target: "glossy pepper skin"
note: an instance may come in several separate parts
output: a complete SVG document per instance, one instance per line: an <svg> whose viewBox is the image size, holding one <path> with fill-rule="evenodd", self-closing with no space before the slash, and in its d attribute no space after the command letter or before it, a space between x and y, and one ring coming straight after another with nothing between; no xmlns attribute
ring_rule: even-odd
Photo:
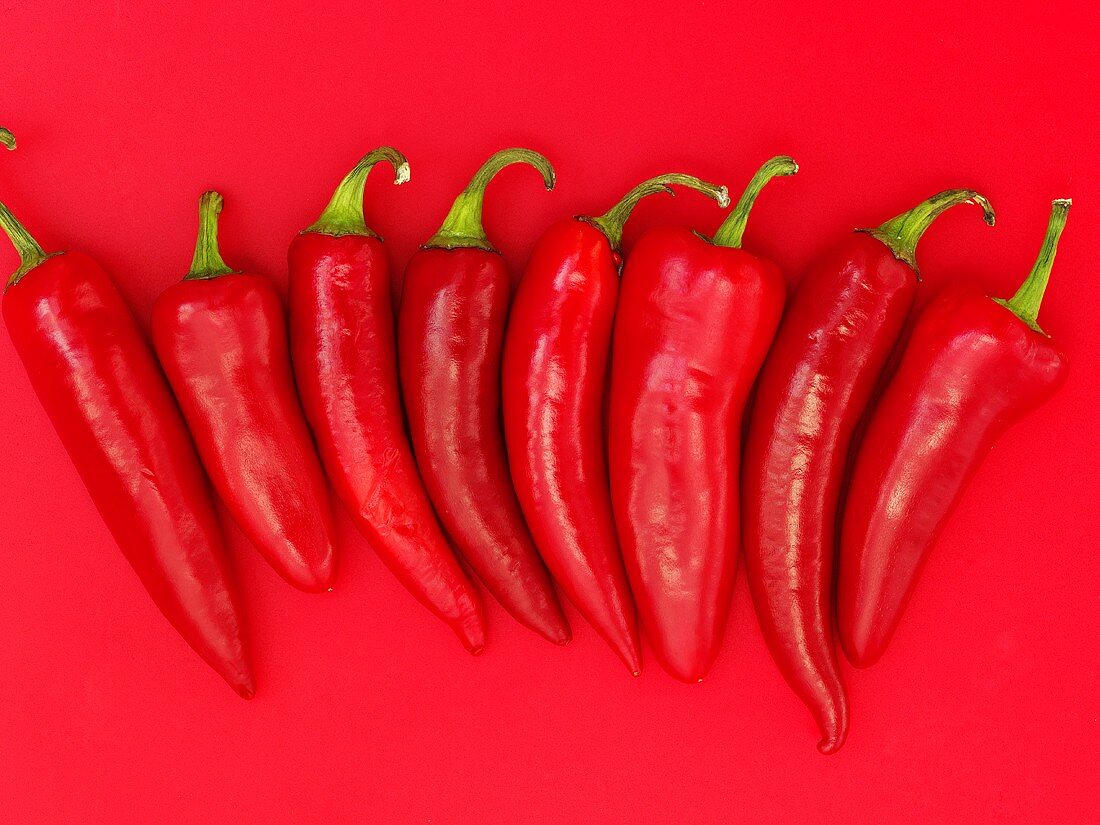
<svg viewBox="0 0 1100 825"><path fill-rule="evenodd" d="M256 690L242 624L241 604L210 493L191 439L151 350L126 303L105 271L92 259L79 251L47 255L1 203L0 224L15 244L23 263L9 281L3 300L3 318L34 389L109 530L158 608L186 641L241 697L250 698Z"/></svg>
<svg viewBox="0 0 1100 825"><path fill-rule="evenodd" d="M872 415L855 462L844 513L838 584L838 630L847 658L859 668L878 661L897 627L928 553L982 461L1005 429L1049 399L1063 383L1068 365L1064 355L1038 327L1036 320L1070 202L1055 200L1046 238L1036 266L1015 297L1007 301L989 298L973 288L950 287L930 302L917 319L901 360Z"/></svg>
<svg viewBox="0 0 1100 825"><path fill-rule="evenodd" d="M446 622L470 652L479 653L485 643L480 599L444 537L422 483L405 432L400 399L389 264L381 239L364 224L363 191L368 171L381 159L393 164L398 184L408 179L410 169L403 155L385 146L367 155L341 183L320 219L293 240L289 252L291 352L301 400L330 480L359 528L394 575L426 607Z"/></svg>
<svg viewBox="0 0 1100 825"><path fill-rule="evenodd" d="M548 573L534 545L511 482L501 423L501 355L511 293L511 279L500 254L490 245L480 221L486 184L505 166L522 161L540 170L548 190L554 186L554 171L544 157L527 149L508 149L493 155L459 196L439 231L412 257L407 265L398 323L398 351L402 390L413 447L423 481L446 532L485 586L516 620L558 645L568 642L571 635Z"/></svg>
<svg viewBox="0 0 1100 825"><path fill-rule="evenodd" d="M280 298L269 278L232 271L222 259L217 244L217 222L223 199L217 192L207 192L200 201L200 230L192 269L185 279L164 291L153 308L152 329L155 347L215 488L244 533L285 581L311 593L330 589L335 572L334 531L326 481L295 390L288 347L285 316Z"/></svg>
<svg viewBox="0 0 1100 825"><path fill-rule="evenodd" d="M791 301L761 373L747 436L743 466L743 537L747 576L764 637L784 677L811 711L823 735L817 747L823 753L833 753L842 746L848 727L848 704L838 668L830 599L838 501L851 437L910 310L917 286L915 245L933 219L949 206L971 199L981 204L991 226L994 215L983 197L965 189L941 193L875 230L853 234L821 259L804 278Z"/></svg>
<svg viewBox="0 0 1100 825"><path fill-rule="evenodd" d="M791 158L778 157L761 169L712 241L681 227L651 229L637 242L624 269L614 330L609 411L609 461L612 498L626 568L644 631L666 671L684 682L702 681L721 647L736 570L740 538L738 493L741 423L744 403L778 325L785 297L785 282L776 265L739 248L747 216L763 185L774 175L792 175L798 168Z"/></svg>
<svg viewBox="0 0 1100 825"><path fill-rule="evenodd" d="M519 285L508 324L503 359L503 405L506 442L515 488L537 546L563 592L636 676L641 668L635 608L623 566L612 513L606 456L603 411L608 359L622 257L619 251L623 224L638 201L647 194L668 190L670 182L690 186L728 203L725 190L683 175L668 175L642 183L601 218L566 219L553 224L539 240Z"/></svg>

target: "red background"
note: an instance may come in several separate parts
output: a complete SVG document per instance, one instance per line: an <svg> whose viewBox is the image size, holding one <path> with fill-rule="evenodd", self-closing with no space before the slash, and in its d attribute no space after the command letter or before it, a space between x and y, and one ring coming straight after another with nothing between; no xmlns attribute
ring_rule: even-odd
<svg viewBox="0 0 1100 825"><path fill-rule="evenodd" d="M975 208L955 208L930 229L919 250L927 295L949 279L970 278L998 296L1010 293L1032 264L1054 196L1076 198L1041 321L1069 352L1072 376L1059 397L1008 433L983 467L934 555L890 652L871 671L845 671L852 703L851 737L838 756L820 757L810 717L781 680L764 647L742 579L736 591L726 645L710 679L699 687L676 684L651 661L634 681L573 611L574 643L558 650L490 606L490 644L480 659L466 655L446 628L413 603L342 517L343 561L336 593L313 598L288 589L230 527L251 617L260 691L253 702L239 701L168 628L118 553L36 401L6 335L1 336L0 530L5 554L0 586L0 820L14 822L328 821L525 823L538 822L1095 821L1098 790L1098 451L1096 445L1100 287L1094 260L1100 205L1097 100L1097 4L1055 3L1027 12L1008 3L820 5L689 3L438 4L276 3L259 13L237 3L94 2L4 4L0 120L20 138L20 151L0 157L1 195L48 248L85 248L110 269L145 324L154 295L187 271L201 190L217 186L227 198L221 236L228 261L285 282L285 250L293 234L316 218L334 184L365 150L387 141L411 158L412 184L394 189L381 169L368 186L368 220L387 237L396 268L436 228L453 196L488 153L511 144L541 149L556 163L560 185L548 196L531 170L509 169L490 190L487 227L517 271L542 227L561 214L601 211L641 177L677 169L724 181L737 193L760 162L779 151L795 155L803 171L764 192L746 234L746 247L775 257L794 283L816 253L854 226L878 223L943 187L976 186L998 207L997 229L985 229ZM700 196L647 201L627 231L627 247L644 227L675 221L712 231L722 215ZM15 257L4 245L0 266L14 269Z"/></svg>

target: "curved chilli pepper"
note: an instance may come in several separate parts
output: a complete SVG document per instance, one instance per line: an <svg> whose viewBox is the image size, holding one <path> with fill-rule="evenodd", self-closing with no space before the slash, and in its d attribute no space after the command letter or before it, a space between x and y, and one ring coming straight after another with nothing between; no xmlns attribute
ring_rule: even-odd
<svg viewBox="0 0 1100 825"><path fill-rule="evenodd" d="M47 254L1 203L0 223L19 253L22 264L9 280L3 298L3 318L34 389L109 530L154 602L187 643L244 698L252 697L256 688L242 627L241 603L210 493L191 439L153 354L128 306L105 271L91 258L80 252Z"/></svg>
<svg viewBox="0 0 1100 825"><path fill-rule="evenodd" d="M1066 379L1067 360L1036 322L1070 204L1069 200L1055 200L1039 259L1015 296L1009 300L991 299L971 288L948 288L919 315L898 367L870 419L854 468L843 521L838 588L838 629L843 648L852 664L865 668L879 659L894 633L928 553L981 462L1004 430L1049 399Z"/></svg>
<svg viewBox="0 0 1100 825"><path fill-rule="evenodd" d="M403 154L384 146L369 153L341 182L318 221L294 238L289 251L291 352L302 403L330 479L359 528L394 575L426 607L446 622L472 654L485 646L481 605L475 590L444 537L419 476L404 428L399 389L389 266L381 238L366 226L362 211L365 179L376 162L385 161L394 166L396 184L409 180L409 166Z"/></svg>
<svg viewBox="0 0 1100 825"><path fill-rule="evenodd" d="M558 645L568 642L571 635L548 573L534 545L511 482L501 423L501 354L512 283L500 254L490 245L481 223L482 205L487 184L504 166L524 162L540 171L548 190L554 187L554 171L545 157L526 149L507 149L492 155L456 200L440 230L411 258L407 266L398 324L398 350L402 389L414 450L422 478L448 535L494 597L521 623Z"/></svg>
<svg viewBox="0 0 1100 825"><path fill-rule="evenodd" d="M624 270L614 330L609 417L609 461L612 498L626 567L645 632L667 672L684 682L702 681L720 649L736 571L739 540L738 496L741 420L745 400L777 328L785 300L785 281L776 265L739 248L750 209L761 189L773 176L795 174L798 166L788 157L776 157L762 167L712 241L681 227L649 230L636 244Z"/></svg>
<svg viewBox="0 0 1100 825"><path fill-rule="evenodd" d="M553 224L539 240L520 282L507 328L503 361L503 404L506 442L516 491L537 546L565 594L636 676L641 672L635 611L617 540L611 506L604 436L603 407L608 356L622 260L620 249L623 225L642 196L670 190L669 184L685 185L728 205L727 191L690 176L674 174L654 178L639 185L602 217L565 219Z"/></svg>
<svg viewBox="0 0 1100 825"><path fill-rule="evenodd" d="M248 538L286 581L307 592L329 590L335 572L334 531L326 481L298 400L291 369L284 310L273 283L267 278L235 271L226 265L218 249L217 223L223 200L217 192L206 192L200 199L200 226L192 267L184 280L166 289L154 305L152 323L154 344L216 490Z"/></svg>
<svg viewBox="0 0 1100 825"><path fill-rule="evenodd" d="M917 285L915 245L932 221L949 206L968 201L980 204L991 226L995 215L985 198L971 190L950 190L939 194L874 230L856 232L825 256L808 273L792 298L760 377L745 448L743 468L743 537L747 576L764 637L784 677L813 714L822 732L819 751L832 754L842 746L848 727L847 698L839 675L830 603L838 501L851 437L911 308Z"/></svg>

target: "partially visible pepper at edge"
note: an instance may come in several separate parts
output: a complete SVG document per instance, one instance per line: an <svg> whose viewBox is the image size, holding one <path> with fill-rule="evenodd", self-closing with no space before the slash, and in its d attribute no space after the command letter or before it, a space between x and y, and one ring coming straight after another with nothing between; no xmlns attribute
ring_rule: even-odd
<svg viewBox="0 0 1100 825"><path fill-rule="evenodd" d="M164 377L136 320L106 272L90 257L80 252L46 253L1 203L0 224L20 254L21 264L9 280L3 298L3 316L16 349L25 366L32 385L106 525L158 608L190 646L243 697L250 698L256 690L242 627L242 611L213 502L194 447ZM2 141L12 149L15 140L0 132Z"/></svg>

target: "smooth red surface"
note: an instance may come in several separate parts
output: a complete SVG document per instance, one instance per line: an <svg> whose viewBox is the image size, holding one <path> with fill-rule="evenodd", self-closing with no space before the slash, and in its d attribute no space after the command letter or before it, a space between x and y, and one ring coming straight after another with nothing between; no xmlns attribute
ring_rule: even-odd
<svg viewBox="0 0 1100 825"><path fill-rule="evenodd" d="M604 415L613 320L618 296L621 258L602 231L584 220L565 218L553 223L540 237L518 287L509 318L502 361L502 399L505 437L514 487L537 547L561 590L635 676L640 672L641 660L635 606L630 593L614 523L608 476Z"/></svg>
<svg viewBox="0 0 1100 825"><path fill-rule="evenodd" d="M368 223L386 236L394 273L433 230L478 161L502 146L526 145L547 153L559 174L554 193L533 197L529 170L504 170L486 206L486 226L517 278L537 237L560 216L602 210L637 180L676 168L738 188L765 157L788 151L802 169L754 207L744 246L777 262L792 282L854 227L877 223L947 186L976 186L999 212L991 231L966 207L944 213L920 242L921 302L949 281L966 280L995 295L1011 294L1034 262L1052 197L1075 198L1041 319L1075 366L1054 399L1008 431L979 470L931 556L887 656L866 672L840 664L851 696L852 728L844 749L827 759L815 752L813 723L766 652L743 578L737 583L724 645L706 682L685 687L651 665L633 680L571 606L574 641L558 649L518 625L487 598L488 647L471 658L426 610L419 609L339 511L341 564L333 594L297 594L231 529L250 618L259 693L242 703L168 629L116 548L31 390L6 331L0 333L3 576L0 580L0 818L19 822L356 821L432 823L685 822L1082 822L1100 797L1100 564L1096 406L1100 401L1100 283L1094 266L1100 223L1096 97L1098 16L1095 3L904 3L879 5L668 3L440 4L144 4L93 1L8 4L3 11L1 122L17 133L20 149L0 154L0 195L48 247L88 249L112 274L145 323L153 298L176 279L195 242L186 215L198 190L215 185L237 206L222 215L223 251L236 266L277 276L285 271L287 240L315 219L341 175L370 147L389 142L409 155L413 180L398 188L382 168L368 182ZM627 225L626 252L647 227L685 223L711 233L723 216L711 201L687 196L646 198ZM15 268L14 254L0 244L0 272Z"/></svg>
<svg viewBox="0 0 1100 825"><path fill-rule="evenodd" d="M929 553L973 475L1005 430L1051 397L1065 381L1068 363L1058 344L973 287L957 285L936 296L917 318L896 372L871 415L854 464L844 508L840 537L836 611L838 636L850 662L866 668L879 660L896 630Z"/></svg>
<svg viewBox="0 0 1100 825"><path fill-rule="evenodd" d="M422 483L404 427L398 377L395 325L387 253L380 238L357 235L334 236L311 231L293 236L288 252L291 353L300 396L328 475L349 514L385 564L417 600L449 626L468 650L479 654L486 640L480 600L443 534Z"/></svg>
<svg viewBox="0 0 1100 825"><path fill-rule="evenodd" d="M2 317L43 410L50 420L106 526L153 602L195 652L245 699L255 693L239 593L207 483L194 445L154 355L124 299L100 264L82 252L48 256L4 290Z"/></svg>
<svg viewBox="0 0 1100 825"><path fill-rule="evenodd" d="M431 248L418 250L406 268L399 318L398 349L402 392L410 437L422 479L441 522L462 558L473 568L481 582L516 620L558 645L572 638L548 572L534 544L512 484L504 441L501 412L501 361L504 335L511 299L511 280L499 253L470 247L451 249Z"/></svg>
<svg viewBox="0 0 1100 825"><path fill-rule="evenodd" d="M184 280L167 288L154 304L151 325L156 352L176 396L214 489L254 546L289 583L309 592L323 592L332 585L336 571L334 532L327 483L299 401L291 368L285 310L269 278L234 272L210 279Z"/></svg>
<svg viewBox="0 0 1100 825"><path fill-rule="evenodd" d="M647 232L634 247L624 270L615 321L608 422L608 449L612 498L623 555L645 634L663 667L686 683L703 680L721 648L740 551L740 438L743 407L777 327L785 298L784 278L773 263L740 249L715 246L684 227L661 227Z"/></svg>

